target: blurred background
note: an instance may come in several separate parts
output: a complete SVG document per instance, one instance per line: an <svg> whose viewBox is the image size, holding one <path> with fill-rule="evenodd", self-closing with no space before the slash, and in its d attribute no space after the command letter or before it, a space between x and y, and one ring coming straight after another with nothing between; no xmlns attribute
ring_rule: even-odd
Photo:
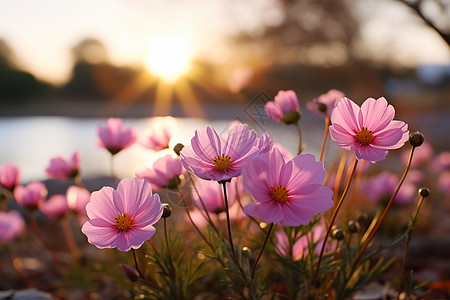
<svg viewBox="0 0 450 300"><path fill-rule="evenodd" d="M102 0L94 1L18 0L14 1L0 0L0 132L3 142L0 163L10 161L24 167L24 179L40 179L50 156L68 155L81 148L84 163L96 150L96 126L103 123L107 117L122 117L138 127L145 127L149 118L166 115L178 116L188 140L199 123L192 120L222 122L219 127L234 119L249 121L261 101L268 101L280 90L295 89L301 103L304 128L318 128L308 136L315 143L307 149L314 153L320 146L323 127L321 120L306 111L305 103L333 88L341 90L350 98L360 104L368 97L386 97L396 108L396 118L409 122L411 130L421 130L438 152L448 149L450 105L450 2L445 0L341 0L323 1L255 0L243 1L233 0L147 1ZM271 124L260 124L256 129L267 130Z"/></svg>

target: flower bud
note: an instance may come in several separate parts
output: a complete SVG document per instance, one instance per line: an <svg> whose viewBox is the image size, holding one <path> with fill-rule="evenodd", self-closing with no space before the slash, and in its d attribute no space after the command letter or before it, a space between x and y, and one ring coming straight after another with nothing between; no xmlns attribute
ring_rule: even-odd
<svg viewBox="0 0 450 300"><path fill-rule="evenodd" d="M295 111L291 111L286 113L285 113L282 119L282 122L287 125L294 124L296 124L300 118L301 116L299 112Z"/></svg>
<svg viewBox="0 0 450 300"><path fill-rule="evenodd" d="M180 176L176 176L172 178L169 182L167 186L167 188L171 189L175 189L176 190L181 181L179 177Z"/></svg>
<svg viewBox="0 0 450 300"><path fill-rule="evenodd" d="M325 104L321 103L320 102L317 106L317 108L320 112L325 113L326 113L327 109L327 106Z"/></svg>
<svg viewBox="0 0 450 300"><path fill-rule="evenodd" d="M414 147L418 147L421 146L424 141L424 135L418 131L411 133L409 139L410 144Z"/></svg>
<svg viewBox="0 0 450 300"><path fill-rule="evenodd" d="M174 146L173 150L179 157L180 155L181 150L184 148L184 145L180 143L178 143Z"/></svg>
<svg viewBox="0 0 450 300"><path fill-rule="evenodd" d="M172 210L169 204L168 203L164 203L162 204L163 208L163 211L162 218L166 218L170 216L172 212Z"/></svg>
<svg viewBox="0 0 450 300"><path fill-rule="evenodd" d="M130 281L137 281L139 277L137 270L130 266L125 264L121 264L124 274Z"/></svg>
<svg viewBox="0 0 450 300"><path fill-rule="evenodd" d="M355 233L359 231L360 227L359 223L353 220L349 220L351 221L348 221L347 226L349 234L350 233Z"/></svg>
<svg viewBox="0 0 450 300"><path fill-rule="evenodd" d="M245 246L242 248L242 252L243 256L247 257L251 257L252 256L252 252L250 248Z"/></svg>
<svg viewBox="0 0 450 300"><path fill-rule="evenodd" d="M337 240L343 240L345 236L345 235L342 229L336 228L338 229L333 230L332 234L332 238L336 239Z"/></svg>
<svg viewBox="0 0 450 300"><path fill-rule="evenodd" d="M424 187L422 189L421 187L418 191L418 192L421 197L425 197L424 198L429 196L429 189Z"/></svg>

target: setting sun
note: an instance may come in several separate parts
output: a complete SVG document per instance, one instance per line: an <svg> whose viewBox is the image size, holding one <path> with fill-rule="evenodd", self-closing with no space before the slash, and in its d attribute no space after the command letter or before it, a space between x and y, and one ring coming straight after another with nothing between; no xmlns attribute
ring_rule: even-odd
<svg viewBox="0 0 450 300"><path fill-rule="evenodd" d="M156 38L150 41L149 46L148 54L146 58L146 64L149 71L160 78L169 83L173 83L188 72L190 67L190 62L192 54L192 49L190 43L186 38L179 36L167 36Z"/></svg>

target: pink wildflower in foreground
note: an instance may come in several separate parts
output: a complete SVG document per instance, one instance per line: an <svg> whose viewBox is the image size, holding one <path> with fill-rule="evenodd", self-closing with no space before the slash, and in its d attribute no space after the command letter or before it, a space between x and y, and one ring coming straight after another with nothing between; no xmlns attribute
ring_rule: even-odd
<svg viewBox="0 0 450 300"><path fill-rule="evenodd" d="M383 160L386 156L389 149L396 149L401 147L409 138L408 126L404 122L393 120L395 113L393 106L388 104L385 98L382 97L376 100L371 97L365 101L360 108L354 102L347 98L342 98L337 104L331 116L330 136L334 143L344 149L353 151L358 160L367 160L373 162Z"/></svg>
<svg viewBox="0 0 450 300"><path fill-rule="evenodd" d="M58 194L51 197L47 200L48 201L42 203L39 208L41 211L43 213L48 217L52 219L56 219L64 216L69 210L69 208L66 196Z"/></svg>
<svg viewBox="0 0 450 300"><path fill-rule="evenodd" d="M30 183L25 186L17 186L14 191L14 196L18 204L22 206L27 208L34 209L38 207L45 199L48 193L46 186L41 182L35 181Z"/></svg>
<svg viewBox="0 0 450 300"><path fill-rule="evenodd" d="M247 125L243 124L239 124L232 129L229 134L225 143L223 144L215 130L210 125L205 129L196 130L195 135L191 140L191 146L185 146L180 153L182 165L189 171L199 177L206 180L221 181L225 181L240 175L243 167L250 161L257 156L260 150L254 146L256 138L256 132L253 130L249 130Z"/></svg>
<svg viewBox="0 0 450 300"><path fill-rule="evenodd" d="M14 165L10 163L4 163L0 168L0 187L3 187L8 189L12 191L16 186L20 184L21 176L21 170L17 167Z"/></svg>
<svg viewBox="0 0 450 300"><path fill-rule="evenodd" d="M163 208L158 195L152 193L151 185L146 181L135 178L131 179L127 178L120 181L116 190L110 187L104 187L99 191L93 192L90 201L86 207L87 214L90 220L85 223L82 228L82 232L87 236L89 242L99 248L112 248L116 247L122 251L128 251L132 248L137 249L147 240L153 236L156 230L152 225L156 223L161 217L163 212Z"/></svg>
<svg viewBox="0 0 450 300"><path fill-rule="evenodd" d="M155 191L160 191L167 187L172 188L177 188L178 176L183 172L182 166L180 162L180 159L171 149L170 152L163 156L157 159L150 168L145 168L137 171L135 175L140 179L144 179L150 183Z"/></svg>
<svg viewBox="0 0 450 300"><path fill-rule="evenodd" d="M337 101L345 96L343 92L340 91L335 89L331 89L325 94L320 95L319 97L314 99L306 104L307 108L311 111L320 116L322 116L326 115L331 118L331 113Z"/></svg>
<svg viewBox="0 0 450 300"><path fill-rule="evenodd" d="M0 241L7 242L11 241L22 234L25 230L25 223L22 217L19 212L14 210L9 212L0 212Z"/></svg>
<svg viewBox="0 0 450 300"><path fill-rule="evenodd" d="M176 119L170 116L154 118L150 127L146 129L143 135L140 139L140 143L145 147L151 150L159 151L164 149L169 148L169 143L173 136L176 130L177 124Z"/></svg>
<svg viewBox="0 0 450 300"><path fill-rule="evenodd" d="M316 162L314 156L310 154L303 154L296 157L286 163L278 149L274 148L271 152L261 154L258 158L251 161L244 169L243 174L245 187L252 195L256 202L250 203L244 207L244 213L252 216L256 216L269 223L276 222L286 226L295 226L308 224L314 214L328 210L333 205L331 189L322 185L326 175L322 162Z"/></svg>
<svg viewBox="0 0 450 300"><path fill-rule="evenodd" d="M77 176L79 172L79 153L78 151L73 154L70 160L63 157L56 157L51 159L49 167L46 170L48 177L52 179L65 180L71 178L73 178Z"/></svg>
<svg viewBox="0 0 450 300"><path fill-rule="evenodd" d="M100 148L105 148L113 155L117 154L120 151L129 147L136 141L137 137L137 130L133 127L126 128L124 122L119 118L108 118L107 122L105 127L101 126L97 128L99 139L98 144Z"/></svg>
<svg viewBox="0 0 450 300"><path fill-rule="evenodd" d="M287 91L279 91L277 95L275 96L274 101L270 101L266 103L265 108L266 113L273 119L278 122L288 124L293 124L297 122L300 117L300 110L298 100L296 93L292 89Z"/></svg>

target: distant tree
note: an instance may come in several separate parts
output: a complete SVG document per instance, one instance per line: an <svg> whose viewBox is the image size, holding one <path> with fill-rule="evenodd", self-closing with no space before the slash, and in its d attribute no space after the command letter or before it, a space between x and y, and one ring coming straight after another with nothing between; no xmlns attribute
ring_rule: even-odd
<svg viewBox="0 0 450 300"><path fill-rule="evenodd" d="M22 99L22 100L39 95L44 91L49 88L48 85L39 82L31 73L22 71L17 68L15 58L14 52L5 40L0 39L0 98L3 103L8 102L14 102L18 99Z"/></svg>
<svg viewBox="0 0 450 300"><path fill-rule="evenodd" d="M414 13L424 21L426 25L433 29L447 44L450 48L450 1L446 0L396 0L402 3L411 8Z"/></svg>

